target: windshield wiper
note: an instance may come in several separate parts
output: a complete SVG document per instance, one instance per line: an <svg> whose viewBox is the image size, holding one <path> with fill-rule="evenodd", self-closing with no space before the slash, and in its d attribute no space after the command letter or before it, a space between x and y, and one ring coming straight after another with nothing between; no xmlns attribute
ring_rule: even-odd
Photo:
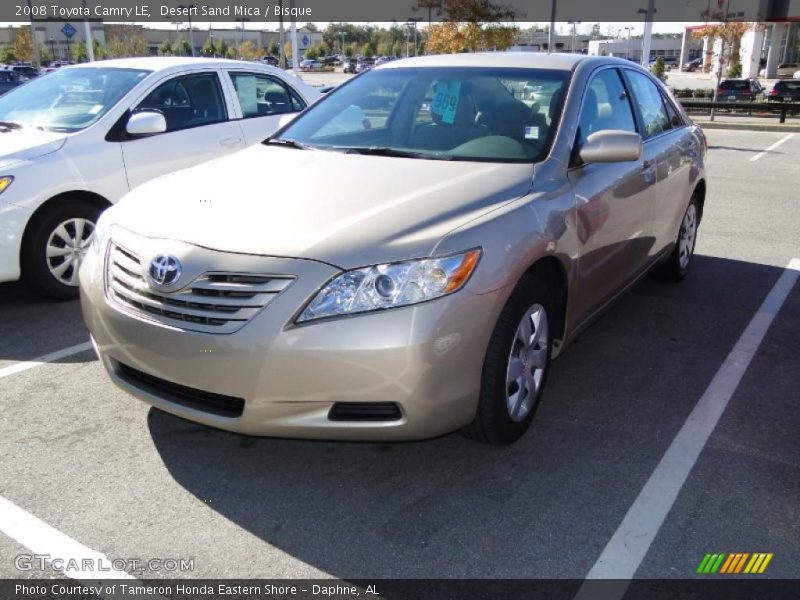
<svg viewBox="0 0 800 600"><path fill-rule="evenodd" d="M18 123L12 122L0 121L0 127L2 127L10 130L13 129L18 129L22 128L22 125Z"/></svg>
<svg viewBox="0 0 800 600"><path fill-rule="evenodd" d="M267 145L272 144L279 145L291 148L300 149L312 149L313 147L302 143L292 139L276 138L268 138L261 143Z"/></svg>
<svg viewBox="0 0 800 600"><path fill-rule="evenodd" d="M351 153L356 153L366 155L384 156L436 160L452 160L453 156L440 154L432 154L423 152L378 146L372 146L368 147L358 147L336 148Z"/></svg>

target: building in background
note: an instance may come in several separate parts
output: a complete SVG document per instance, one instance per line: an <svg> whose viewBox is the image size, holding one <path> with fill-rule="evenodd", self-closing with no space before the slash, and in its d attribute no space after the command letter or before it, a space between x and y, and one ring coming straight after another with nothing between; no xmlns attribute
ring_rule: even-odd
<svg viewBox="0 0 800 600"><path fill-rule="evenodd" d="M642 37L594 40L588 41L588 54L594 56L611 56L629 59L640 64L642 60ZM650 49L650 61L660 57L670 62L678 62L681 58L683 40L679 38L663 37L652 39ZM690 38L684 38L687 44L686 51L689 60L700 56L703 48L703 40Z"/></svg>

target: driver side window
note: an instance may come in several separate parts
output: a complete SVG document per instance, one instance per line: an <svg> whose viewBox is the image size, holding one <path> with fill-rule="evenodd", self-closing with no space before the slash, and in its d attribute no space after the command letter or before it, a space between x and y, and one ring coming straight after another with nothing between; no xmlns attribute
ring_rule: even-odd
<svg viewBox="0 0 800 600"><path fill-rule="evenodd" d="M221 122L227 119L225 104L217 76L214 72L173 78L161 84L155 89L136 107L135 111L152 110L161 112L166 119L168 132Z"/></svg>
<svg viewBox="0 0 800 600"><path fill-rule="evenodd" d="M589 135L598 131L612 129L632 132L636 132L636 127L628 95L622 83L619 73L616 69L604 69L594 76L585 93L581 110L575 148L578 152L586 141Z"/></svg>

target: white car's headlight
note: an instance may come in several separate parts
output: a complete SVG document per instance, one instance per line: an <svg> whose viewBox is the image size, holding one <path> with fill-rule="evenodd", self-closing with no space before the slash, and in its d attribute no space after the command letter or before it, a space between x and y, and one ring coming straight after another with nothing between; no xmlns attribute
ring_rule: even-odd
<svg viewBox="0 0 800 600"><path fill-rule="evenodd" d="M97 220L92 236L90 248L95 255L99 254L105 245L107 237L109 225L109 219L104 212Z"/></svg>
<svg viewBox="0 0 800 600"><path fill-rule="evenodd" d="M447 295L461 289L468 280L477 265L481 255L481 250L474 249L466 252L448 256L384 264L347 271L334 278L321 289L297 319L299 323L321 318L367 312L410 305Z"/></svg>

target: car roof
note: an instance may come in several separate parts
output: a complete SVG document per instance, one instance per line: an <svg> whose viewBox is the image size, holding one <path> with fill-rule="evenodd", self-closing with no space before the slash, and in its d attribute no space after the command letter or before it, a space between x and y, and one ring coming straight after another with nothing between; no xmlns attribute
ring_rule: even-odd
<svg viewBox="0 0 800 600"><path fill-rule="evenodd" d="M202 57L152 56L145 57L122 58L98 61L76 65L71 65L67 68L82 67L113 68L141 69L143 70L158 71L170 69L175 70L185 67L203 66L212 68L251 67L255 65L263 65L263 63L224 59L206 58Z"/></svg>
<svg viewBox="0 0 800 600"><path fill-rule="evenodd" d="M537 68L563 70L573 70L580 62L592 60L600 60L630 64L630 62L608 57L592 57L582 54L556 53L550 54L539 52L484 52L482 53L464 53L445 55L432 55L396 60L380 66L379 69L388 69L408 67L479 67L508 68Z"/></svg>

